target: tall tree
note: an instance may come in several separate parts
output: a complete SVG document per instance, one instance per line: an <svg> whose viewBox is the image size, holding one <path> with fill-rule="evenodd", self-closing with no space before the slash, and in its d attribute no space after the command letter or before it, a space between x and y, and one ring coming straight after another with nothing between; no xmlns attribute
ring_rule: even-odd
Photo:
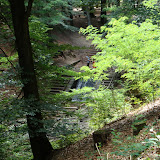
<svg viewBox="0 0 160 160"><path fill-rule="evenodd" d="M78 0L76 4L78 4L76 5L83 8L81 9L85 12L87 19L88 25L91 25L91 18L94 17L94 13L93 15L94 10L94 6L96 6L99 2L99 0L79 0L81 1Z"/></svg>
<svg viewBox="0 0 160 160"><path fill-rule="evenodd" d="M12 15L12 19L16 41L16 48L18 52L19 59L19 63L21 70L21 78L23 85L23 90L25 103L25 107L29 109L28 110L32 112L32 114L27 114L27 122L30 141L31 146L34 158L34 160L43 160L47 159L48 155L50 155L53 149L46 135L42 121L42 116L40 108L38 104L39 100L39 96L37 83L36 76L34 68L34 65L32 49L30 39L28 21L31 11L33 0L29 0L27 6L25 6L25 0L8 0L10 4L11 13Z"/></svg>

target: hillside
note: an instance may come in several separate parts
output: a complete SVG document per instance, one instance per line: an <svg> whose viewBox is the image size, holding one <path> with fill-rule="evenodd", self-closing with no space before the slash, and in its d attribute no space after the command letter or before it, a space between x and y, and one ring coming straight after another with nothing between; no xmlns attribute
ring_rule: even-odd
<svg viewBox="0 0 160 160"><path fill-rule="evenodd" d="M138 156L131 156L131 147L134 151L133 152L140 154L139 159L145 159L149 157L151 160L156 158L160 148L156 147L141 148L144 145L136 147L135 143L141 144L146 139L151 138L151 134L155 134L149 130L154 126L154 131L159 132L159 126L160 114L159 116L160 108L160 101L159 99L154 102L145 105L125 115L121 118L106 125L101 129L91 134L87 137L73 144L72 144L65 148L57 151L56 160L85 160L90 159L94 160L99 159L104 160L102 159L115 160L122 159L126 160L133 159L138 159ZM72 52L72 58L68 58L64 59L62 57L56 60L59 65L62 65L72 63L80 59L82 60L80 64L76 67L78 68L86 64L86 56L90 51L94 50L92 46L92 49L88 49L75 51ZM63 34L63 38L58 40L63 43L67 43L72 45L76 45L88 47L91 46L90 41L84 40L84 36L80 35L75 32L68 34ZM110 153L117 151L122 154L124 156L118 156ZM125 147L120 152L118 146ZM119 135L117 141L115 141L115 135ZM96 146L100 141L101 147ZM61 35L57 37L62 37ZM114 130L114 133L111 132Z"/></svg>
<svg viewBox="0 0 160 160"><path fill-rule="evenodd" d="M146 139L151 138L151 133L153 133L154 132L147 131L149 126L149 128L150 128L154 127L154 131L159 132L160 118L159 114L160 110L160 100L155 101L155 102L145 105L141 107L136 111L131 112L125 116L110 123L105 125L101 130L96 131L87 137L57 152L57 160L85 160L90 159L95 160L99 159L96 157L100 157L101 160L105 158L111 160L111 159L115 160L122 159L127 160L131 159L129 152L131 151L126 147L133 147L132 145L135 143L141 143ZM142 151L141 150L140 157L141 159L145 159L149 157L151 160L155 158L159 152L159 148L157 147L151 147ZM119 147L117 146L125 147L124 153L124 156L117 156L110 153L119 150L115 147ZM112 133L113 129L115 134L119 136L117 140L120 143L114 143L115 138ZM95 148L95 144L97 143L100 142L102 146L99 149ZM138 147L136 153L139 153L139 149ZM135 124L136 120L140 120L140 121ZM133 129L133 124L136 128L137 129ZM133 157L132 157L132 159L138 159ZM133 148L134 152L136 151ZM130 138L127 137L132 137Z"/></svg>
<svg viewBox="0 0 160 160"><path fill-rule="evenodd" d="M160 98L155 101L144 105L137 109L133 110L120 118L104 125L104 127L90 134L81 140L67 146L67 147L59 149L53 151L54 160L95 160L99 159L104 160L136 160L140 159L147 160L159 160L160 148L159 149L160 141L160 133L159 129L160 123ZM68 44L73 46L78 47L78 49L68 50L63 51L62 54L54 57L54 61L56 65L61 66L72 66L73 70L78 71L82 66L86 66L88 62L88 57L90 58L98 52L91 43L91 41L87 41L84 36L78 33L78 31L72 31L55 29L54 31L51 31L52 36L54 36L58 44ZM57 80L53 81L53 85L47 90L52 94L59 93L62 91L69 91L72 86L70 84L67 88L66 85L72 81L72 85L74 82L74 77L70 76L71 81L69 79L64 86L58 83L63 86L53 86L58 84ZM74 17L73 22L74 26L79 27L87 27L87 22L85 17L80 15L81 16ZM21 92L19 89L9 88L4 89L8 91L3 95L6 99L10 95L17 96L17 100L21 94ZM13 54L12 50L10 45L6 44L5 46L2 46L3 50L8 54L8 56ZM99 28L99 18L94 18L96 19L92 19L94 24ZM93 62L92 60L88 67L93 68ZM69 107L76 110L79 108L76 106ZM2 55L4 51L0 50L0 55ZM0 93L3 93L1 88ZM83 125L87 124L86 123L87 119ZM94 70L94 76L96 73ZM15 131L17 129L15 125ZM51 139L54 137L48 137ZM82 104L83 106L87 104ZM28 136L27 141L28 143Z"/></svg>

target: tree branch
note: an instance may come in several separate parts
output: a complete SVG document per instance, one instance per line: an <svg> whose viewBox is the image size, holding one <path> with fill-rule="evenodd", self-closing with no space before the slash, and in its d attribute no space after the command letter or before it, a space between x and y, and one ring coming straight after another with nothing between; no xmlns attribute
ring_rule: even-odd
<svg viewBox="0 0 160 160"><path fill-rule="evenodd" d="M4 50L0 47L0 49L3 53L7 59L8 61L15 70L16 70L16 69L11 61L9 60L7 55Z"/></svg>
<svg viewBox="0 0 160 160"><path fill-rule="evenodd" d="M8 21L4 15L0 12L0 16L4 21L7 26L8 26L12 33L14 33L9 23L8 22Z"/></svg>
<svg viewBox="0 0 160 160"><path fill-rule="evenodd" d="M32 6L34 0L29 0L27 8L26 15L28 17L30 17Z"/></svg>
<svg viewBox="0 0 160 160"><path fill-rule="evenodd" d="M23 88L22 88L18 95L16 99L18 99L22 93L23 92Z"/></svg>

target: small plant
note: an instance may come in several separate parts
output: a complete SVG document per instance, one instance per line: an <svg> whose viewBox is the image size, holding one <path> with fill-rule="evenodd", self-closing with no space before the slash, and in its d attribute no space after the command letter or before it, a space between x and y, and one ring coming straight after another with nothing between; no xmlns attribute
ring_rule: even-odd
<svg viewBox="0 0 160 160"><path fill-rule="evenodd" d="M153 127L149 130L150 132L151 138L146 139L141 143L146 144L149 146L157 148L156 149L156 151L154 155L152 155L156 158L154 159L159 159L160 155L160 151L159 153L160 149L160 131L156 132ZM150 158L147 159L150 160Z"/></svg>

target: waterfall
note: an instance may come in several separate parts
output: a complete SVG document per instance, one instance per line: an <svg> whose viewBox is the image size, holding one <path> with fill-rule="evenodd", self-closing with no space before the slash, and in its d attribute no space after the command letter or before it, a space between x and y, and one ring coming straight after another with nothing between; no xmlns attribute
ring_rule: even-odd
<svg viewBox="0 0 160 160"><path fill-rule="evenodd" d="M76 89L80 89L84 87L95 87L95 82L91 79L90 79L86 81L79 79L76 86ZM78 101L82 101L80 100L78 95L77 95L72 98L72 102Z"/></svg>
<svg viewBox="0 0 160 160"><path fill-rule="evenodd" d="M80 89L84 87L94 87L94 83L95 84L92 79L90 79L86 81L79 79L77 85L76 89Z"/></svg>

